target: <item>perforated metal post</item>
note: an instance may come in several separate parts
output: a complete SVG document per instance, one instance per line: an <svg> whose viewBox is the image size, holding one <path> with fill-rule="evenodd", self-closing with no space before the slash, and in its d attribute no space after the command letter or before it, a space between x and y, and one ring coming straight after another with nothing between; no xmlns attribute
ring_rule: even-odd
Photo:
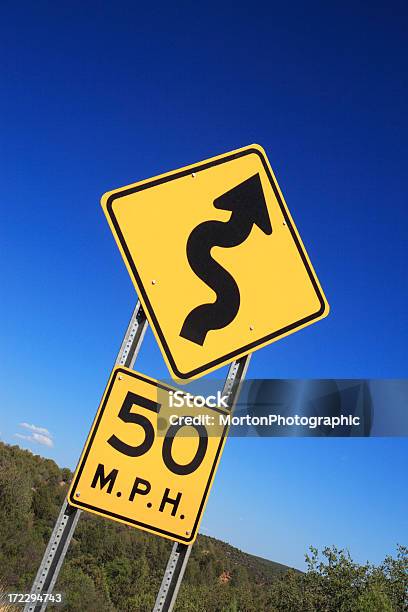
<svg viewBox="0 0 408 612"><path fill-rule="evenodd" d="M176 542L173 546L166 568L158 595L157 596L153 612L170 612L173 610L192 548L192 545L181 544ZM232 411L240 392L242 382L246 375L251 355L247 355L231 364L224 385L222 395L228 397L227 403L230 410Z"/></svg>
<svg viewBox="0 0 408 612"><path fill-rule="evenodd" d="M69 505L65 500L62 507L31 589L31 593L39 594L44 593L51 593L54 587L68 548L76 527L81 511ZM114 366L120 365L132 368L143 341L148 323L140 303L138 302L132 315ZM43 612L47 607L48 601L34 603L27 603L24 608L24 612Z"/></svg>
<svg viewBox="0 0 408 612"><path fill-rule="evenodd" d="M187 545L175 542L172 549L166 568L160 589L154 607L153 612L162 612L172 610L177 597L191 551L193 545Z"/></svg>

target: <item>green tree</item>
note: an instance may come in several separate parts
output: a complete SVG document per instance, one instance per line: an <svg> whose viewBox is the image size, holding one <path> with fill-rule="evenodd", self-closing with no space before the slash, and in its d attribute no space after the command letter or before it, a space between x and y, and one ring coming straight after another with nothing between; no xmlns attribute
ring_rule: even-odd
<svg viewBox="0 0 408 612"><path fill-rule="evenodd" d="M408 612L408 547L400 545L398 545L396 559L389 555L385 559L383 563L378 569L386 583L387 593L395 608L399 612Z"/></svg>
<svg viewBox="0 0 408 612"><path fill-rule="evenodd" d="M365 590L360 596L352 612L393 612L396 610L393 606L389 598L381 589L378 585L372 585Z"/></svg>
<svg viewBox="0 0 408 612"><path fill-rule="evenodd" d="M72 612L102 612L100 611L109 612L109 604L105 601L103 597L96 589L92 579L73 561L69 561L64 564L58 586L54 591L64 593L65 597L63 605L57 609Z"/></svg>

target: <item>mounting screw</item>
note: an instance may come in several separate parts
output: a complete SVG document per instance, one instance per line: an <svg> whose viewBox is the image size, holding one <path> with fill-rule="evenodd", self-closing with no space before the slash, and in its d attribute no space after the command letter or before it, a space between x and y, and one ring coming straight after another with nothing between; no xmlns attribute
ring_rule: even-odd
<svg viewBox="0 0 408 612"><path fill-rule="evenodd" d="M118 380L122 380L123 378L120 374L118 377Z"/></svg>
<svg viewBox="0 0 408 612"><path fill-rule="evenodd" d="M78 498L80 497L80 493L78 492L74 495Z"/></svg>
<svg viewBox="0 0 408 612"><path fill-rule="evenodd" d="M157 283L157 281L156 280L152 280L151 283L152 285L156 285Z"/></svg>
<svg viewBox="0 0 408 612"><path fill-rule="evenodd" d="M284 220L283 222L283 226L286 226L286 222Z"/></svg>
<svg viewBox="0 0 408 612"><path fill-rule="evenodd" d="M190 535L190 531L186 531L186 533L185 531L186 535Z"/></svg>
<svg viewBox="0 0 408 612"><path fill-rule="evenodd" d="M253 331L254 330L254 326L252 325L249 326L250 331Z"/></svg>
<svg viewBox="0 0 408 612"><path fill-rule="evenodd" d="M191 175L193 179L194 178L196 177L196 173L193 172Z"/></svg>

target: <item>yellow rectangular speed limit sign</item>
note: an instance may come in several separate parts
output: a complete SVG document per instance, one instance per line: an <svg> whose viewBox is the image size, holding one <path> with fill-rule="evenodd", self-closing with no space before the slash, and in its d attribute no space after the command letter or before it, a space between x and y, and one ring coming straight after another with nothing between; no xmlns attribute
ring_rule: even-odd
<svg viewBox="0 0 408 612"><path fill-rule="evenodd" d="M200 407L200 421L211 425L186 425L189 421L178 417L187 415L188 409L169 409L169 397L174 390L146 376L122 367L116 367L110 378L76 471L68 496L69 503L77 507L157 534L184 543L190 543L194 541L222 451L227 431L227 425L220 424L219 415L228 415L228 410L221 408ZM170 412L177 413L178 423L168 417ZM194 409L189 408L190 415L195 416Z"/></svg>

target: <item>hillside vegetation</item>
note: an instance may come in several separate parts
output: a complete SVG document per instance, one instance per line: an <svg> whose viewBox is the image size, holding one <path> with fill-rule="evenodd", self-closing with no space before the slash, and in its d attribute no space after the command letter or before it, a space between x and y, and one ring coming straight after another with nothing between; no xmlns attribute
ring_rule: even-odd
<svg viewBox="0 0 408 612"><path fill-rule="evenodd" d="M347 554L333 548L324 550L321 557L313 548L307 557L308 571L304 574L273 562L246 554L223 542L201 535L194 545L176 607L176 612L382 612L400 612L408 610L407 597L408 556L406 548L400 547L396 558L388 557L379 568L354 564ZM81 517L55 590L65 594L65 603L57 609L72 612L151 612L171 548L171 542L125 526L84 513ZM66 492L72 473L67 469L60 469L54 462L13 446L0 443L0 583L5 591L22 592L29 590Z"/></svg>

